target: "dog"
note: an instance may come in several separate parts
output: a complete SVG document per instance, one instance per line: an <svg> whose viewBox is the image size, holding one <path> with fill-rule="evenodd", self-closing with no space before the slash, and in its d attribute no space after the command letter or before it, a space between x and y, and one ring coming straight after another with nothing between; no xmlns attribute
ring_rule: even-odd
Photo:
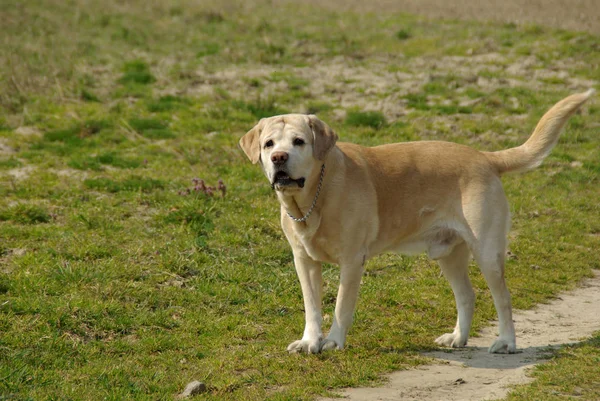
<svg viewBox="0 0 600 401"><path fill-rule="evenodd" d="M314 115L286 114L262 119L239 140L240 147L253 164L260 164L281 205L281 225L293 252L295 268L302 288L306 322L303 337L286 347L289 352L317 353L333 349L343 349L352 322L365 263L370 258L384 252L413 253L426 252L430 259L437 260L454 293L457 310L457 320L454 330L437 338L436 344L453 348L466 346L474 311L475 295L468 274L468 266L471 256L475 259L490 289L499 320L499 336L489 348L489 353L513 353L517 350L510 295L504 276L507 236L510 226L509 206L500 180L501 174L530 170L540 165L557 142L561 130L569 118L595 92L591 90L572 95L555 104L541 119L529 139L522 146L494 152L486 152L450 142L424 141L389 144L373 147L337 142L338 136L329 126ZM340 268L340 282L332 325L326 338L322 331L322 262L338 264Z"/></svg>

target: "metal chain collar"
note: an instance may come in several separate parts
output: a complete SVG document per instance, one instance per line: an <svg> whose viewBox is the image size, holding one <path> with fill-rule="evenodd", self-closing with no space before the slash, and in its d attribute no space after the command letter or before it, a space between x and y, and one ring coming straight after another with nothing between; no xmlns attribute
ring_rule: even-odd
<svg viewBox="0 0 600 401"><path fill-rule="evenodd" d="M319 196L321 190L325 169L325 164L323 164L321 169L320 178L315 197L308 211L303 217L299 218L294 217L289 211L286 211L289 217L293 220L297 222L304 222L308 219L312 212L315 206Z"/></svg>

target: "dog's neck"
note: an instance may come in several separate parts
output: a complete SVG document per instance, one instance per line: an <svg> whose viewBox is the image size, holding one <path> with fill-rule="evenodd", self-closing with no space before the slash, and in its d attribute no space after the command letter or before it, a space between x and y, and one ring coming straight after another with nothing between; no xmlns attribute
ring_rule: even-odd
<svg viewBox="0 0 600 401"><path fill-rule="evenodd" d="M278 199L283 208L282 212L287 215L283 218L290 218L286 213L289 213L298 218L304 217L311 207L315 199L319 186L321 175L321 163L317 166L306 179L306 183L303 189L292 191L276 191ZM328 182L330 182L339 159L337 153L341 151L335 146L329 153L323 162L325 165L325 171L321 185L320 193L311 216L304 222L295 222L295 224L304 224L308 225L315 221L320 220L318 212L321 208L322 199L326 196Z"/></svg>

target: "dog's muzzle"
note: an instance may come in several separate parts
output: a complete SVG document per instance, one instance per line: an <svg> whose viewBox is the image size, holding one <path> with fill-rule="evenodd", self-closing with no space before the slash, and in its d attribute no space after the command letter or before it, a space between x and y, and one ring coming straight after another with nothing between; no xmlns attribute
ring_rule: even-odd
<svg viewBox="0 0 600 401"><path fill-rule="evenodd" d="M279 188L293 187L295 186L299 188L303 188L305 183L305 178L301 178L295 179L291 178L287 172L281 170L276 172L272 183L272 187L274 190L276 186Z"/></svg>

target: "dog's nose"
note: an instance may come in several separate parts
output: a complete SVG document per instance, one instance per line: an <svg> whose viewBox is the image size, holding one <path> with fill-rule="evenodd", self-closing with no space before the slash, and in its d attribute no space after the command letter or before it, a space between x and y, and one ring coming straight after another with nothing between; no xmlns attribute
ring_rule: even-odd
<svg viewBox="0 0 600 401"><path fill-rule="evenodd" d="M283 165L288 159L288 153L282 151L278 151L273 153L272 152L271 159L273 163L274 164L278 166Z"/></svg>

